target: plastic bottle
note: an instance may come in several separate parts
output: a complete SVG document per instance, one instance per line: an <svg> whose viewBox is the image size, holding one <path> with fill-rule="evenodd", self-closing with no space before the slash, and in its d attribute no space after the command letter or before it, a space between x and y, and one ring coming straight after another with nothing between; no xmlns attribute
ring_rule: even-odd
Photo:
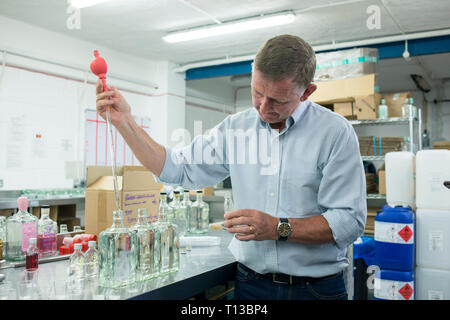
<svg viewBox="0 0 450 320"><path fill-rule="evenodd" d="M388 117L388 106L387 106L384 98L383 100L382 98L381 103L378 107L378 119L387 119Z"/></svg>
<svg viewBox="0 0 450 320"><path fill-rule="evenodd" d="M88 279L94 278L98 276L99 264L99 260L100 256L98 251L96 248L96 241L89 241L88 244L88 249L85 253L86 275Z"/></svg>

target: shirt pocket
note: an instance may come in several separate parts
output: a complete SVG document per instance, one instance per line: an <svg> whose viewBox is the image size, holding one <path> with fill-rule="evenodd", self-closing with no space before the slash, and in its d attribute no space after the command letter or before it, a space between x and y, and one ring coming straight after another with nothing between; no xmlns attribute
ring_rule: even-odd
<svg viewBox="0 0 450 320"><path fill-rule="evenodd" d="M319 211L318 204L318 193L320 182L320 172L311 170L309 171L298 168L287 171L283 191L284 199L282 199L289 214L293 217L301 217L317 215Z"/></svg>

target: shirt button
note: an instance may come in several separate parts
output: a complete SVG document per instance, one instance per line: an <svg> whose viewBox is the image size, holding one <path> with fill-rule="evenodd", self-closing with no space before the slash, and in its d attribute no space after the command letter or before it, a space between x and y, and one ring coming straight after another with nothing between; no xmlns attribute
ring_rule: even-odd
<svg viewBox="0 0 450 320"><path fill-rule="evenodd" d="M269 194L270 197L274 197L275 195L273 192Z"/></svg>

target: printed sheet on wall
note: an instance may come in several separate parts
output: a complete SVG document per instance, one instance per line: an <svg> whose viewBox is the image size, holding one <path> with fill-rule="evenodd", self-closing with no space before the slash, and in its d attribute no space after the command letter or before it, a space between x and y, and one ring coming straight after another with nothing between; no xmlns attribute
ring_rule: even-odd
<svg viewBox="0 0 450 320"><path fill-rule="evenodd" d="M86 132L85 147L85 165L88 166L94 165L101 166L111 166L112 164L110 153L109 133L106 121L94 110L87 109L85 113L85 128ZM141 165L125 141L113 125L112 135L114 140L116 163L117 166L130 165ZM150 135L150 120L147 118L139 117L135 116L136 123Z"/></svg>

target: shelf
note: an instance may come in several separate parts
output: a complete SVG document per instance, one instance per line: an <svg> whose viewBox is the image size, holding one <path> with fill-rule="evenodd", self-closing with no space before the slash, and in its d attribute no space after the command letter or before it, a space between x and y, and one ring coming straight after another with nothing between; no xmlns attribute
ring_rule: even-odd
<svg viewBox="0 0 450 320"><path fill-rule="evenodd" d="M368 199L375 199L384 200L386 199L386 195L376 194L367 194L366 197Z"/></svg>
<svg viewBox="0 0 450 320"><path fill-rule="evenodd" d="M362 160L371 161L383 161L385 160L385 156L361 156Z"/></svg>
<svg viewBox="0 0 450 320"><path fill-rule="evenodd" d="M389 118L387 119L366 120L349 120L349 122L353 125L392 125L405 124L409 124L409 118ZM414 118L415 121L418 118Z"/></svg>

